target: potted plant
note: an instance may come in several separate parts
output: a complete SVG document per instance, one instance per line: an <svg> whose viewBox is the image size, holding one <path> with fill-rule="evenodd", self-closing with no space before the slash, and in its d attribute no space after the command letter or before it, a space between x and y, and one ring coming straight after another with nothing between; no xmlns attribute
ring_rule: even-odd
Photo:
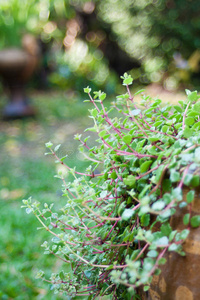
<svg viewBox="0 0 200 300"><path fill-rule="evenodd" d="M94 107L89 110L90 116L94 121L94 126L85 130L97 133L98 138L92 147L89 147L89 137L83 138L78 133L75 137L81 145L79 149L91 163L85 172L69 168L66 157L60 158L58 154L59 145L55 147L49 141L46 146L57 162L66 167L74 179L70 182L59 173L58 177L63 181L63 197L66 197L65 205L58 211L53 211L53 205L44 204L44 208L40 208L40 203L31 199L23 201L27 213L33 213L41 224L52 236L51 241L45 241L42 245L46 254L57 256L63 263L61 272L53 273L50 278L46 278L42 270L38 272L37 277L49 282L56 293L62 292L69 299L131 299L199 299L200 293L197 282L199 278L198 272L199 256L199 228L200 222L198 196L200 157L200 105L197 92L186 90L187 101L180 100L177 105L165 104L159 99L151 99L140 91L133 96L130 89L133 79L126 72L122 78L127 93L118 96L110 109L105 108L106 93L99 91L92 96L90 87L84 89ZM133 99L138 93L142 93L140 104Z"/></svg>

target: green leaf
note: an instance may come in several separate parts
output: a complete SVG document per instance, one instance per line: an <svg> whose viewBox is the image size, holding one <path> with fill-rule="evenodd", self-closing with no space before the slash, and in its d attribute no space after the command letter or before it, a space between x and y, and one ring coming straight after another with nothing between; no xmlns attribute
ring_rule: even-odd
<svg viewBox="0 0 200 300"><path fill-rule="evenodd" d="M182 123L178 123L174 124L175 129L177 129L178 130L181 126L182 128Z"/></svg>
<svg viewBox="0 0 200 300"><path fill-rule="evenodd" d="M110 175L111 180L112 179L116 179L117 178L117 174L114 170Z"/></svg>
<svg viewBox="0 0 200 300"><path fill-rule="evenodd" d="M186 140L182 139L177 140L174 144L174 148L179 149L179 148L183 148L185 146L186 142Z"/></svg>
<svg viewBox="0 0 200 300"><path fill-rule="evenodd" d="M199 114L200 114L200 102L198 102L194 104L193 109L193 110Z"/></svg>
<svg viewBox="0 0 200 300"><path fill-rule="evenodd" d="M138 142L135 150L137 151L135 152L141 152L144 144L146 140L144 139L142 139L142 140Z"/></svg>
<svg viewBox="0 0 200 300"><path fill-rule="evenodd" d="M170 233L169 238L170 243L174 238L177 232L177 230L174 230Z"/></svg>
<svg viewBox="0 0 200 300"><path fill-rule="evenodd" d="M40 270L39 270L36 275L35 278L38 279L43 278L45 276L44 271Z"/></svg>
<svg viewBox="0 0 200 300"><path fill-rule="evenodd" d="M90 278L92 274L91 270L87 270L85 271L84 272L85 276L88 278Z"/></svg>
<svg viewBox="0 0 200 300"><path fill-rule="evenodd" d="M114 265L112 264L108 266L105 270L109 270L113 269Z"/></svg>
<svg viewBox="0 0 200 300"><path fill-rule="evenodd" d="M49 141L50 142L45 143L45 145L47 148L51 148L53 145L53 143Z"/></svg>
<svg viewBox="0 0 200 300"><path fill-rule="evenodd" d="M90 114L95 118L98 114L98 112L96 108L94 109L89 110Z"/></svg>
<svg viewBox="0 0 200 300"><path fill-rule="evenodd" d="M199 113L197 111L191 110L190 110L187 115L189 117L194 117L199 116Z"/></svg>
<svg viewBox="0 0 200 300"><path fill-rule="evenodd" d="M192 92L188 90L186 90L187 92L186 91L188 98L188 100L192 102L197 101L199 98L198 94L197 96L197 91L194 91Z"/></svg>
<svg viewBox="0 0 200 300"><path fill-rule="evenodd" d="M105 100L106 96L106 93L102 93L99 95L99 99L102 101Z"/></svg>
<svg viewBox="0 0 200 300"><path fill-rule="evenodd" d="M179 187L178 187L174 189L173 188L172 195L177 201L181 201L182 199L182 189Z"/></svg>
<svg viewBox="0 0 200 300"><path fill-rule="evenodd" d="M185 101L181 100L180 100L178 102L183 108Z"/></svg>
<svg viewBox="0 0 200 300"><path fill-rule="evenodd" d="M163 125L163 121L158 121L154 123L154 126L157 127L161 125L162 123Z"/></svg>
<svg viewBox="0 0 200 300"><path fill-rule="evenodd" d="M103 137L102 138L107 134L107 130L102 130L102 131L98 133L99 137Z"/></svg>
<svg viewBox="0 0 200 300"><path fill-rule="evenodd" d="M162 132L165 133L166 133L169 128L169 126L165 125L163 126L162 127Z"/></svg>
<svg viewBox="0 0 200 300"><path fill-rule="evenodd" d="M172 184L171 180L169 179L164 179L162 183L162 186L163 192L169 192L171 188Z"/></svg>
<svg viewBox="0 0 200 300"><path fill-rule="evenodd" d="M193 131L188 127L186 126L184 130L183 129L183 134L185 138L188 138L192 136L193 135Z"/></svg>
<svg viewBox="0 0 200 300"><path fill-rule="evenodd" d="M160 265L164 265L167 261L167 259L163 257L159 259L158 264Z"/></svg>
<svg viewBox="0 0 200 300"><path fill-rule="evenodd" d="M141 112L141 110L139 109L135 109L131 111L131 115L136 116L140 114Z"/></svg>
<svg viewBox="0 0 200 300"><path fill-rule="evenodd" d="M135 259L138 255L140 253L140 249L136 249L138 250L132 250L132 253L130 258L132 259L130 260L135 260Z"/></svg>
<svg viewBox="0 0 200 300"><path fill-rule="evenodd" d="M150 221L150 215L148 214L144 214L143 216L142 214L141 221L142 226L146 226L145 227L149 225Z"/></svg>
<svg viewBox="0 0 200 300"><path fill-rule="evenodd" d="M178 112L182 113L182 111L183 111L181 107L177 105L174 105L174 107Z"/></svg>
<svg viewBox="0 0 200 300"><path fill-rule="evenodd" d="M169 246L168 250L171 251L175 251L179 250L180 246L180 245L173 243Z"/></svg>
<svg viewBox="0 0 200 300"><path fill-rule="evenodd" d="M122 140L124 140L122 141L128 145L130 145L130 144L132 140L132 136L130 134L126 134L128 135L123 136Z"/></svg>
<svg viewBox="0 0 200 300"><path fill-rule="evenodd" d="M146 89L142 89L138 91L134 94L135 96L139 94L144 92L145 90Z"/></svg>
<svg viewBox="0 0 200 300"><path fill-rule="evenodd" d="M193 177L193 175L191 174L186 174L186 175L184 179L184 184L188 186L189 186Z"/></svg>
<svg viewBox="0 0 200 300"><path fill-rule="evenodd" d="M183 219L183 223L184 225L188 225L189 223L190 218L190 214L188 213L184 215Z"/></svg>
<svg viewBox="0 0 200 300"><path fill-rule="evenodd" d="M200 215L196 215L198 216L193 216L190 221L192 227L194 228L199 227L200 223Z"/></svg>
<svg viewBox="0 0 200 300"><path fill-rule="evenodd" d="M149 137L149 141L154 142L159 140L159 138L157 137Z"/></svg>
<svg viewBox="0 0 200 300"><path fill-rule="evenodd" d="M200 122L197 122L193 125L192 130L196 129L199 130L200 128Z"/></svg>
<svg viewBox="0 0 200 300"><path fill-rule="evenodd" d="M164 194L163 199L165 202L165 204L169 204L173 199L171 195L169 193L165 193L167 194Z"/></svg>
<svg viewBox="0 0 200 300"><path fill-rule="evenodd" d="M155 275L159 276L161 273L161 269L157 268L154 273L154 275ZM160 261L160 260L159 259L159 261Z"/></svg>
<svg viewBox="0 0 200 300"><path fill-rule="evenodd" d="M149 184L145 185L145 186L141 192L138 197L140 199L142 199L146 193L151 187L153 185L150 184Z"/></svg>
<svg viewBox="0 0 200 300"><path fill-rule="evenodd" d="M26 208L26 213L29 214L33 211L32 210L31 208Z"/></svg>
<svg viewBox="0 0 200 300"><path fill-rule="evenodd" d="M186 199L187 203L191 203L194 199L195 191L192 190L188 192L186 196Z"/></svg>
<svg viewBox="0 0 200 300"><path fill-rule="evenodd" d="M185 124L188 126L193 125L195 121L193 117L187 117L185 120Z"/></svg>
<svg viewBox="0 0 200 300"><path fill-rule="evenodd" d="M192 153L187 153L185 154L180 154L181 160L182 158L182 163L186 165L191 162L193 162L194 158L194 154Z"/></svg>
<svg viewBox="0 0 200 300"><path fill-rule="evenodd" d="M124 202L122 202L119 207L117 213L118 211L118 215L121 216L121 215L124 210L126 206L126 203Z"/></svg>
<svg viewBox="0 0 200 300"><path fill-rule="evenodd" d="M63 280L64 280L65 276L64 277L64 272L62 270L59 274L60 279Z"/></svg>
<svg viewBox="0 0 200 300"><path fill-rule="evenodd" d="M182 208L187 207L187 203L185 201L181 201L183 202L180 202L179 207Z"/></svg>
<svg viewBox="0 0 200 300"><path fill-rule="evenodd" d="M130 187L134 187L135 186L136 178L136 177L132 175L128 175L126 179L125 177L124 180L123 179L125 185L128 185Z"/></svg>
<svg viewBox="0 0 200 300"><path fill-rule="evenodd" d="M186 94L187 96L191 94L191 91L187 89L185 89Z"/></svg>
<svg viewBox="0 0 200 300"><path fill-rule="evenodd" d="M84 89L84 93L88 93L87 94L91 92L91 88L89 88L89 86L85 88Z"/></svg>
<svg viewBox="0 0 200 300"><path fill-rule="evenodd" d="M154 260L152 258L146 257L148 258L144 258L143 263L143 269L148 272L149 271L151 270L154 264Z"/></svg>
<svg viewBox="0 0 200 300"><path fill-rule="evenodd" d="M170 180L173 182L178 182L180 179L180 173L176 171L173 169L171 169L170 172Z"/></svg>
<svg viewBox="0 0 200 300"><path fill-rule="evenodd" d="M200 183L200 180L199 175L195 175L195 177L194 175L191 181L191 186L196 187L198 187Z"/></svg>
<svg viewBox="0 0 200 300"><path fill-rule="evenodd" d="M158 210L158 211L163 209L165 206L165 202L161 200L157 200L159 201L154 202L152 206L153 211L154 210Z"/></svg>
<svg viewBox="0 0 200 300"><path fill-rule="evenodd" d="M169 236L172 231L172 229L169 223L165 223L167 224L162 224L161 229L162 234L166 236Z"/></svg>
<svg viewBox="0 0 200 300"><path fill-rule="evenodd" d="M125 75L120 77L123 79L123 85L131 85L133 81L133 77L132 79L131 75L129 75L126 73L123 74Z"/></svg>
<svg viewBox="0 0 200 300"><path fill-rule="evenodd" d="M168 245L169 242L168 237L164 236L155 241L155 244L158 246L163 246L163 247Z"/></svg>
<svg viewBox="0 0 200 300"><path fill-rule="evenodd" d="M80 140L82 135L80 134L75 134L74 137L75 140Z"/></svg>
<svg viewBox="0 0 200 300"><path fill-rule="evenodd" d="M149 108L145 110L145 114L147 114L152 112L154 108L152 107L150 108ZM151 115L152 114L150 114L150 115Z"/></svg>
<svg viewBox="0 0 200 300"><path fill-rule="evenodd" d="M164 170L165 166L163 165L164 164L160 165L156 172L156 175L155 182L158 183Z"/></svg>
<svg viewBox="0 0 200 300"><path fill-rule="evenodd" d="M97 130L96 126L94 127L93 127L85 129L85 133L86 131L97 132Z"/></svg>
<svg viewBox="0 0 200 300"><path fill-rule="evenodd" d="M156 258L158 256L158 252L155 250L150 250L147 254L148 257Z"/></svg>
<svg viewBox="0 0 200 300"><path fill-rule="evenodd" d="M54 150L54 152L58 151L61 145L62 144L60 144L56 146Z"/></svg>
<svg viewBox="0 0 200 300"><path fill-rule="evenodd" d="M133 216L135 212L131 209L125 209L121 217L123 218L121 219L127 221L128 220Z"/></svg>
<svg viewBox="0 0 200 300"><path fill-rule="evenodd" d="M148 161L145 161L145 162L141 164L140 169L140 173L145 173L149 168L152 163L152 160Z"/></svg>
<svg viewBox="0 0 200 300"><path fill-rule="evenodd" d="M180 234L180 239L185 240L188 236L190 232L190 230L186 229L185 229L181 231Z"/></svg>
<svg viewBox="0 0 200 300"><path fill-rule="evenodd" d="M100 196L102 199L106 197L107 196L107 192L108 191L104 190L100 193Z"/></svg>
<svg viewBox="0 0 200 300"><path fill-rule="evenodd" d="M132 78L126 78L123 82L124 85L131 85L133 81Z"/></svg>
<svg viewBox="0 0 200 300"><path fill-rule="evenodd" d="M147 196L146 196L142 198L140 202L142 206L143 205L144 206L149 204L150 202L150 198Z"/></svg>

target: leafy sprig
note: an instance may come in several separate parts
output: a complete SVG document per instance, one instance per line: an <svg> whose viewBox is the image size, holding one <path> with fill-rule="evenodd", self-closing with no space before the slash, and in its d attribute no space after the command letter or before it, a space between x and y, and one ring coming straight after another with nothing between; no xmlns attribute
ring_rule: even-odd
<svg viewBox="0 0 200 300"><path fill-rule="evenodd" d="M87 299L94 299L99 296L112 295L113 299L136 299L141 285L146 292L151 284L152 276L160 273L160 266L166 262L165 253L170 250L185 256L182 246L192 227L198 227L200 223L200 216L192 214L191 206L195 195L195 189L199 184L200 158L200 104L197 92L187 91L187 101L179 101L178 105L163 105L161 99L152 99L148 96L142 95L140 106L135 102L129 88L133 81L130 75L125 74L122 78L127 90L126 94L118 96L113 106L117 114L113 118L103 103L106 97L106 93L95 92L93 97L89 86L85 90L94 108L90 110L90 116L94 121L94 127L86 129L97 134L97 144L91 148L88 145L88 138L84 139L78 133L75 137L81 144L81 150L92 164L84 173L70 168L67 164L67 159L59 158L56 153L60 145L54 148L51 142L46 144L50 154L59 162L67 168L74 178L73 182L67 182L65 177L60 176L63 183L63 195L66 199L66 205L61 208L59 213L53 211L53 207L46 204L41 210L39 204L29 199L23 201L26 208L27 213L33 212L43 227L54 236L50 242L45 241L42 246L47 254L54 255L63 262L63 271L57 274L52 274L51 279L46 279L42 270L37 276L50 283L56 292L64 292L71 300L83 296ZM169 221L178 209L184 209L188 206L188 213L183 215L183 223L186 227L181 231L171 227ZM183 195L184 185L188 188L186 199Z"/></svg>

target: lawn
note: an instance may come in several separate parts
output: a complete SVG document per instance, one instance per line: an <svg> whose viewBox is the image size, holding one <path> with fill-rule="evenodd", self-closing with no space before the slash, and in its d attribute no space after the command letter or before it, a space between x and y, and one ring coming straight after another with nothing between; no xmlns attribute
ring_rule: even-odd
<svg viewBox="0 0 200 300"><path fill-rule="evenodd" d="M43 255L43 250L40 246L48 237L48 233L43 230L36 230L39 225L37 220L34 216L26 214L25 210L21 208L22 203L22 199L26 199L31 196L35 199L43 203L50 203L54 202L58 208L63 200L62 196L61 183L58 179L54 178L58 171L59 167L51 156L45 156L45 142L51 141L55 144L63 144L59 151L60 156L68 155L67 160L70 166L76 165L82 170L86 164L78 154L77 148L79 144L73 140L73 134L80 133L88 126L88 117L87 119L89 105L80 100L81 97L71 92L66 93L53 91L46 93L32 93L31 97L38 112L36 119L18 120L0 123L0 144L1 150L0 161L1 165L0 172L0 271L0 299L18 299L22 300L35 299L62 299L51 292L49 285L34 278L39 269L44 270L47 275L62 268L61 262L52 257ZM5 102L3 97L1 105Z"/></svg>

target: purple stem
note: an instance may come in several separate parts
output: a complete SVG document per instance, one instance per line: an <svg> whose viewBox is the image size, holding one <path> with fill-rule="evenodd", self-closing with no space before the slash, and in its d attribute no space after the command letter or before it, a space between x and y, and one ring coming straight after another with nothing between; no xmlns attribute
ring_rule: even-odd
<svg viewBox="0 0 200 300"><path fill-rule="evenodd" d="M118 220L117 220L112 227L108 234L104 239L103 242L105 242L110 235L113 230L117 224L118 222Z"/></svg>

